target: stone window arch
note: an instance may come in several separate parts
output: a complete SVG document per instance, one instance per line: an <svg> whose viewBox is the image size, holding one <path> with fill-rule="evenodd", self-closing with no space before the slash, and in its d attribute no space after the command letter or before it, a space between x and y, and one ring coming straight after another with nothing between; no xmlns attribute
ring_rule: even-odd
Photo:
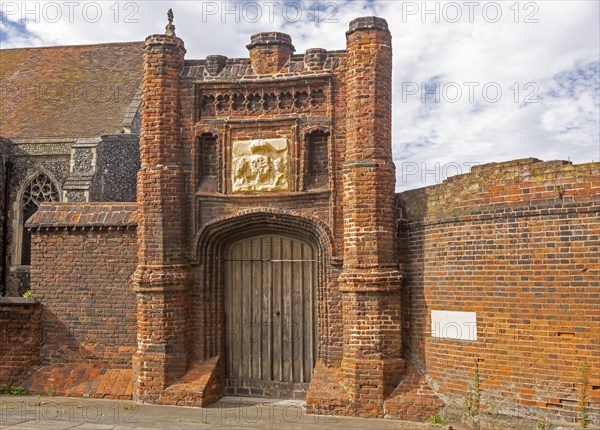
<svg viewBox="0 0 600 430"><path fill-rule="evenodd" d="M59 202L61 199L61 192L55 180L52 179L50 175L44 172L38 172L27 180L18 193L18 199L16 203L17 214L16 218L15 245L14 264L20 266L29 266L31 261L31 234L25 227L26 222L38 209L41 203L48 202Z"/></svg>

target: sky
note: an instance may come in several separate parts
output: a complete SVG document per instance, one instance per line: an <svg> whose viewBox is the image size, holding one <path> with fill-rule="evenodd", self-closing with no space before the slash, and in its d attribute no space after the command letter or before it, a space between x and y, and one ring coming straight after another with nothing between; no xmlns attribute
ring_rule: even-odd
<svg viewBox="0 0 600 430"><path fill-rule="evenodd" d="M143 40L147 35L164 32L168 7L173 9L177 35L184 40L188 59L201 59L213 53L233 57L248 57L246 46L252 34L264 31L280 31L290 34L297 54L315 46L332 50L345 48L345 33L351 20L360 16L376 15L387 19L393 39L394 59L393 82L393 151L397 172L397 190L412 189L441 182L449 176L467 173L472 165L532 157L544 160L569 160L577 164L600 161L600 1L381 1L276 1L65 1L31 2L1 0L0 5L0 48L9 48L99 43Z"/></svg>

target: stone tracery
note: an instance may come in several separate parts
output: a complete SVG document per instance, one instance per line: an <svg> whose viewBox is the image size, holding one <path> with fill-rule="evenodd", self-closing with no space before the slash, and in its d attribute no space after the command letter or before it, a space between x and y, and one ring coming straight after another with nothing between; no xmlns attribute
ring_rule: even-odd
<svg viewBox="0 0 600 430"><path fill-rule="evenodd" d="M50 178L43 173L41 173L31 180L24 191L22 199L22 208L24 211L28 210L33 206L37 207L44 202L56 202L60 201L60 197L59 190Z"/></svg>
<svg viewBox="0 0 600 430"><path fill-rule="evenodd" d="M20 265L29 265L31 261L31 234L28 229L24 228L25 223L38 209L41 203L48 202L60 202L60 193L57 187L51 179L45 173L40 173L31 179L24 189L21 201L21 205L20 240L18 245L21 249L20 256Z"/></svg>

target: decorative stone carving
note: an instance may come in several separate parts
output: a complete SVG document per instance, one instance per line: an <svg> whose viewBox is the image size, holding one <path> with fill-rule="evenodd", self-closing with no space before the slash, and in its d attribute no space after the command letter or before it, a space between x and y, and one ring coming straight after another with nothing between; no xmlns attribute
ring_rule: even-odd
<svg viewBox="0 0 600 430"><path fill-rule="evenodd" d="M220 55L210 55L206 57L206 70L210 76L217 76L226 65L227 57Z"/></svg>
<svg viewBox="0 0 600 430"><path fill-rule="evenodd" d="M175 36L175 27L173 24L174 15L171 8L167 11L168 23L165 28L165 35L170 36Z"/></svg>
<svg viewBox="0 0 600 430"><path fill-rule="evenodd" d="M233 142L232 149L232 192L280 192L289 191L289 151L287 139L283 138L275 139L259 139Z"/></svg>
<svg viewBox="0 0 600 430"><path fill-rule="evenodd" d="M204 93L199 96L199 114L203 117L212 117L217 115L236 114L252 115L297 113L302 112L316 112L325 110L327 103L324 86L302 86L298 88L291 87L279 90L275 89L260 92L246 91L241 89L234 92L227 89Z"/></svg>
<svg viewBox="0 0 600 430"><path fill-rule="evenodd" d="M36 208L43 202L56 202L60 201L60 194L56 186L49 177L42 173L32 179L24 191L22 199L22 207L25 212L31 207L35 206Z"/></svg>

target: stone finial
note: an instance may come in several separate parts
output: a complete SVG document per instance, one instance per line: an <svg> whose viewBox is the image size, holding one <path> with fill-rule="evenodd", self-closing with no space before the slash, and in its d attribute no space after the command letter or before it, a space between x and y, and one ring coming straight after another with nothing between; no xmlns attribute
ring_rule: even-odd
<svg viewBox="0 0 600 430"><path fill-rule="evenodd" d="M171 36L175 36L175 27L173 24L173 20L174 16L173 12L171 8L168 9L167 15L168 19L168 23L165 28L166 29L165 34L166 35Z"/></svg>

